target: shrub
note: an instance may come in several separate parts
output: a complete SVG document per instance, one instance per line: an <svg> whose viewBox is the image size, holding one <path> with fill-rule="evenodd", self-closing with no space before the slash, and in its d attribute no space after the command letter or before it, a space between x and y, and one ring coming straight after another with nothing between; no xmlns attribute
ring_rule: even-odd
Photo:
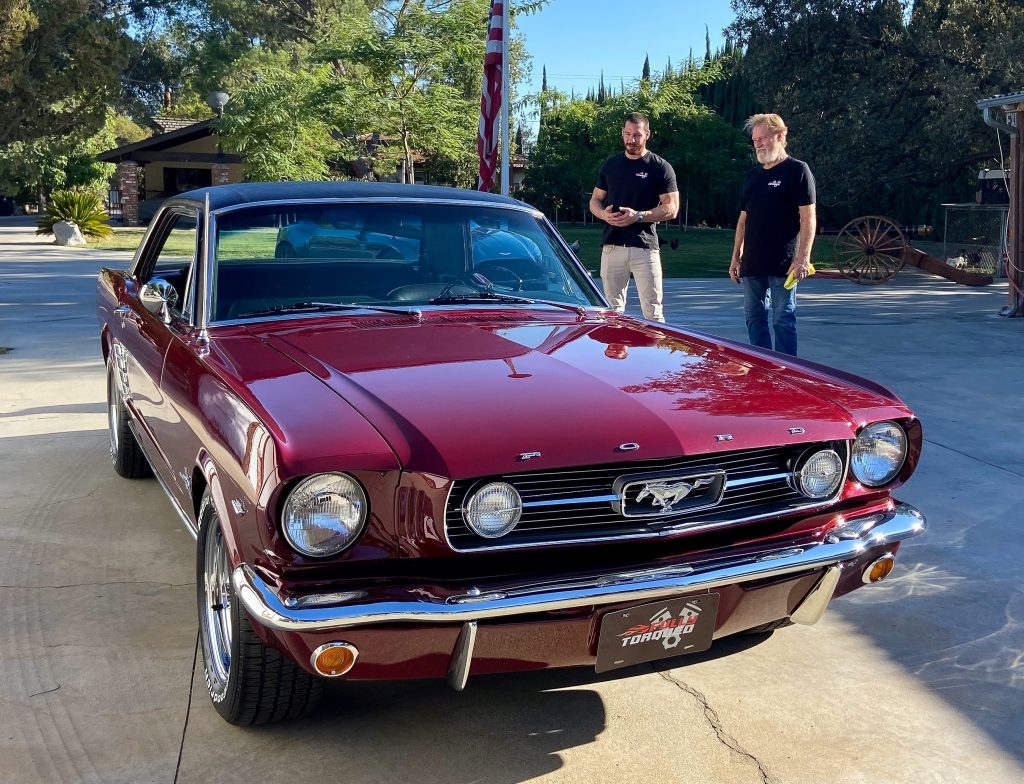
<svg viewBox="0 0 1024 784"><path fill-rule="evenodd" d="M36 234L52 234L53 225L60 220L75 223L84 236L99 239L109 237L113 232L108 223L109 215L104 208L100 197L93 191L82 189L72 189L53 192L48 206L43 217L37 223Z"/></svg>

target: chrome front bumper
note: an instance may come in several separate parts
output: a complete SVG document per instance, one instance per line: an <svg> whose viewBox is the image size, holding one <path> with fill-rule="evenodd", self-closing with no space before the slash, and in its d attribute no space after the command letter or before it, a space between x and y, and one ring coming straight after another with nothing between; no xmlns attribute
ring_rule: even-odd
<svg viewBox="0 0 1024 784"><path fill-rule="evenodd" d="M889 511L850 518L827 535L824 540L732 557L724 556L665 567L608 573L583 579L511 584L483 591L473 588L459 595L433 596L421 589L399 588L383 590L373 596L361 591L315 594L283 599L245 563L236 568L232 574L235 591L248 613L258 622L274 630L289 632L317 632L388 623L455 624L587 606L645 602L734 584L820 569L824 570L823 577L792 616L796 622L812 623L819 618L838 584L839 565L863 555L868 549L894 544L923 533L926 527L924 516L909 504L897 503Z"/></svg>

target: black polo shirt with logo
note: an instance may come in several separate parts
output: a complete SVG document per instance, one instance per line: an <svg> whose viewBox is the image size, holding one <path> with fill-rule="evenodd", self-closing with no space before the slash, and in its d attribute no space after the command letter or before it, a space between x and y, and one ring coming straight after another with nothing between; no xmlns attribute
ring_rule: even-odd
<svg viewBox="0 0 1024 784"><path fill-rule="evenodd" d="M800 226L799 207L814 204L816 196L814 178L807 164L792 157L788 157L768 170L760 165L751 170L746 177L741 195L740 210L746 212L746 218L740 276L774 276L781 277L786 275L797 250Z"/></svg>
<svg viewBox="0 0 1024 784"><path fill-rule="evenodd" d="M639 159L630 159L622 152L606 160L600 171L597 188L606 192L605 206L628 207L638 211L649 211L660 205L660 195L678 191L675 173L671 165L661 157L649 151ZM655 223L644 221L620 228L606 224L602 238L602 244L622 245L657 250L659 246Z"/></svg>

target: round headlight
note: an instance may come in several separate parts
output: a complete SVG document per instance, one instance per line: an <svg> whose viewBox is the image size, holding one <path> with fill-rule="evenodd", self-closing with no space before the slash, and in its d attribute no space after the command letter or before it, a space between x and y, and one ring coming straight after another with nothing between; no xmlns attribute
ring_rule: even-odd
<svg viewBox="0 0 1024 784"><path fill-rule="evenodd" d="M282 528L286 539L293 548L305 556L322 557L335 555L354 542L364 524L368 514L368 502L362 487L350 476L332 473L312 476L299 483L289 495L283 509Z"/></svg>
<svg viewBox="0 0 1024 784"><path fill-rule="evenodd" d="M902 467L907 455L908 443L905 431L896 423L887 421L871 424L863 429L854 443L851 464L854 476L863 484L870 487L878 487L891 481Z"/></svg>
<svg viewBox="0 0 1024 784"><path fill-rule="evenodd" d="M814 452L803 462L796 475L799 490L805 496L815 499L825 498L835 492L843 478L843 468L842 459L834 450L827 449Z"/></svg>
<svg viewBox="0 0 1024 784"><path fill-rule="evenodd" d="M499 538L513 530L520 518L522 511L522 500L516 489L510 484L503 482L493 482L483 486L469 497L464 507L463 515L468 526L481 537L490 538Z"/></svg>

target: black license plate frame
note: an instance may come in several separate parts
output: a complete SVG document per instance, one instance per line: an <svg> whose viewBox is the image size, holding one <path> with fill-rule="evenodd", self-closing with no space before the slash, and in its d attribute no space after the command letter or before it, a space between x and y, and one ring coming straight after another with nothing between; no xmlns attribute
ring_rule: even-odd
<svg viewBox="0 0 1024 784"><path fill-rule="evenodd" d="M718 611L719 593L705 593L648 603L609 613L601 618L595 669L599 673L634 665L706 650L711 647Z"/></svg>

